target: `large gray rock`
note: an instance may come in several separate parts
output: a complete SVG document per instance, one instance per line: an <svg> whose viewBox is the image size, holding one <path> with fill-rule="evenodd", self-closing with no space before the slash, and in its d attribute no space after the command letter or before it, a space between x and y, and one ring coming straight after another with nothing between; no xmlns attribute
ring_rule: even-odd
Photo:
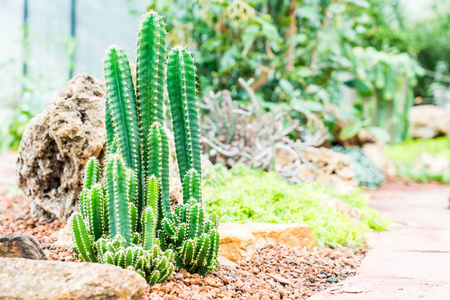
<svg viewBox="0 0 450 300"><path fill-rule="evenodd" d="M93 263L84 263L30 260L19 258L0 258L0 299L121 299L141 299L147 285L145 279L135 272L121 268L116 266Z"/></svg>
<svg viewBox="0 0 450 300"><path fill-rule="evenodd" d="M5 257L12 258L14 257L19 258L23 258L41 260L46 260L46 257L41 248L36 238L32 236L23 235L19 233L6 236L0 236L0 257Z"/></svg>
<svg viewBox="0 0 450 300"><path fill-rule="evenodd" d="M104 123L104 92L105 88L103 83L87 74L81 74L71 80L58 96L49 102L42 113L33 118L28 125L25 131L19 148L17 164L17 179L18 185L31 200L31 212L33 216L54 216L61 220L65 220L76 208L76 201L81 191L81 185L85 165L90 157L95 156L103 160L105 152L106 133Z"/></svg>
<svg viewBox="0 0 450 300"><path fill-rule="evenodd" d="M450 136L450 113L443 108L432 105L423 105L419 106L411 107L410 114L410 133L413 138L422 138L427 139L437 137L443 135Z"/></svg>

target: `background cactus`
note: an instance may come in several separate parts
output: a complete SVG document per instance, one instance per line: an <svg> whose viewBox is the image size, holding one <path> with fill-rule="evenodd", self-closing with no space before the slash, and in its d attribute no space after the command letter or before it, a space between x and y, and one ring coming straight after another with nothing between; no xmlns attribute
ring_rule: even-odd
<svg viewBox="0 0 450 300"><path fill-rule="evenodd" d="M137 67L137 89L133 86L128 59L124 51L116 46L109 48L105 58L106 102L107 157L104 168L104 183L100 184L100 165L94 157L86 165L83 191L80 196L80 214L75 215L72 222L73 229L74 251L76 255L86 261L112 264L133 270L145 277L150 284L164 281L171 275L175 267L203 274L218 267L217 257L219 242L217 215L206 218L202 205L201 192L201 164L196 97L195 67L191 54L178 45L168 54L167 76L169 83L167 88L169 95L178 164L180 171L180 179L183 184L183 199L172 214L169 193L169 150L167 136L162 124L164 120L163 97L166 62L165 24L160 16L153 11L145 15L139 33Z"/></svg>

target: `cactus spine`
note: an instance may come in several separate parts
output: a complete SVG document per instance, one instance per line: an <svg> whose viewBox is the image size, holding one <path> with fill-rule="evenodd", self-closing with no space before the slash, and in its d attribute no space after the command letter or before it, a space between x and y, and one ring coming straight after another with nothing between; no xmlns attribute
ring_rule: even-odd
<svg viewBox="0 0 450 300"><path fill-rule="evenodd" d="M104 181L100 184L100 165L95 158L90 159L86 167L83 190L80 196L80 214L75 215L72 222L73 229L74 251L79 257L86 261L114 264L138 272L151 284L165 281L176 267L203 274L218 267L217 257L219 241L217 216L213 214L209 219L205 216L201 196L201 166L196 97L195 67L191 55L183 47L176 47L170 52L167 62L168 91L181 181L183 185L183 204L177 205L172 214L169 193L169 149L167 135L163 127L163 93L165 86L166 54L166 34L163 19L153 11L145 15L139 33L137 67L137 89L133 85L128 59L123 50L114 45L108 50L105 58L106 102L107 157L104 167Z"/></svg>

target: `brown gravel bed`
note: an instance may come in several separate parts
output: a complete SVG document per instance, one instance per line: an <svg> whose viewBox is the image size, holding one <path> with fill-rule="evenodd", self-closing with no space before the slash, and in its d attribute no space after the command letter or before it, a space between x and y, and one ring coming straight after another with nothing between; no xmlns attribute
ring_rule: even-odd
<svg viewBox="0 0 450 300"><path fill-rule="evenodd" d="M300 248L291 248L274 245L270 245L260 249L249 259L240 261L237 267L224 267L219 271L212 272L204 278L189 274L183 270L169 279L167 282L149 287L143 299L267 299L305 299L318 292L354 274L365 254L364 250L346 248L342 247L337 249L323 248L310 251Z"/></svg>
<svg viewBox="0 0 450 300"><path fill-rule="evenodd" d="M148 287L143 299L268 299L305 299L318 292L354 274L365 254L364 250L341 247L337 249L323 248L310 251L300 248L291 248L274 245L270 245L260 249L250 258L239 262L237 267L225 266L203 278L196 274L192 275L182 270L164 283ZM57 239L59 230L65 225L56 220L30 218L28 197L21 195L11 195L6 187L0 185L0 235L6 235L17 233L33 235L38 238L46 256L49 260L72 261L79 261L73 255L72 250L64 250L53 245Z"/></svg>

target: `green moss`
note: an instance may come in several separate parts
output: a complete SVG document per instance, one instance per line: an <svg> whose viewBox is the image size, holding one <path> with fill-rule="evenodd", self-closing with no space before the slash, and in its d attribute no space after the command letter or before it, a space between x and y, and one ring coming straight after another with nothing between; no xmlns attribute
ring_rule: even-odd
<svg viewBox="0 0 450 300"><path fill-rule="evenodd" d="M396 162L409 163L414 163L417 159L422 151L434 155L442 155L450 160L450 137L440 137L433 139L422 139L408 140L400 144L394 145L387 145L385 149L385 154L391 159Z"/></svg>
<svg viewBox="0 0 450 300"><path fill-rule="evenodd" d="M203 191L208 212L218 212L222 222L234 222L238 223L253 222L286 223L304 223L310 225L320 247L326 245L333 247L344 245L352 247L358 247L364 244L365 234L371 230L382 230L390 228L390 221L386 218L381 216L368 206L369 195L359 190L348 195L343 195L336 192L333 187L326 186L318 182L311 183L291 184L280 178L278 174L274 172L268 173L251 169L241 165L237 165L229 171L219 167L215 171L220 173L213 179L205 180ZM361 213L361 222L356 222L327 204L327 196L334 197L351 206L359 209Z"/></svg>

